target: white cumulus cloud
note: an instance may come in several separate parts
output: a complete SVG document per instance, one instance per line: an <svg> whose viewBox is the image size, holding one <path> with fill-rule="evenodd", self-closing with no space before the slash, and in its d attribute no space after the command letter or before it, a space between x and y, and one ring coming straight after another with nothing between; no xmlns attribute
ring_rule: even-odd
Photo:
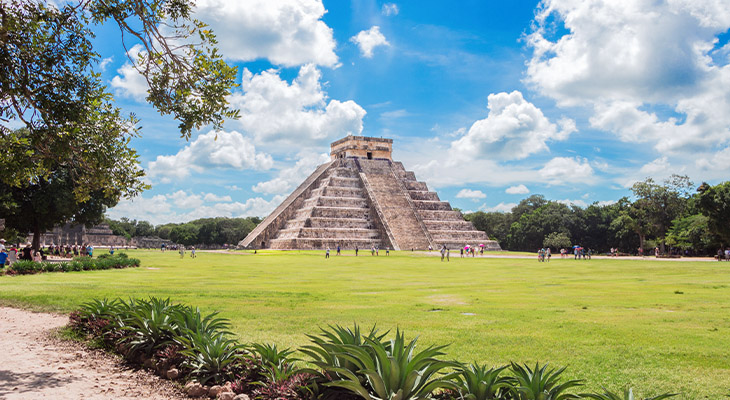
<svg viewBox="0 0 730 400"><path fill-rule="evenodd" d="M281 169L276 177L268 181L260 182L252 187L253 191L266 194L285 194L290 192L307 178L318 166L330 160L330 156L326 153L318 154L312 154L308 153L299 155L299 160L293 165L287 168Z"/></svg>
<svg viewBox="0 0 730 400"><path fill-rule="evenodd" d="M499 212L504 213L511 212L512 209L516 206L517 206L517 203L508 203L500 202L500 203L494 206L490 207L485 204L479 207L480 212L481 211L488 212Z"/></svg>
<svg viewBox="0 0 730 400"><path fill-rule="evenodd" d="M339 63L335 50L336 45L332 29L321 19L327 11L321 0L246 0L198 0L196 4L196 17L210 25L217 37L221 53L228 59L239 61L249 61L265 58L278 65L293 66L311 63L324 66L333 67Z"/></svg>
<svg viewBox="0 0 730 400"><path fill-rule="evenodd" d="M720 47L719 36L730 30L730 8L724 0L694 1L690 0L642 1L586 0L544 0L538 9L534 31L526 37L533 56L528 62L525 81L543 95L553 98L562 106L587 106L592 108L593 116L589 119L593 127L616 134L621 141L651 143L657 152L682 159L700 152L716 152L730 144L730 99L725 88L730 87L730 60L727 56L728 46ZM555 37L556 25L562 25L567 33Z"/></svg>
<svg viewBox="0 0 730 400"><path fill-rule="evenodd" d="M168 182L174 179L181 179L191 175L191 171L200 173L209 168L228 168L240 170L246 169L265 170L273 167L273 160L270 155L257 152L253 143L241 134L235 131L212 131L199 136L174 155L160 155L153 161L149 163L148 176L153 179L157 178L164 182Z"/></svg>
<svg viewBox="0 0 730 400"><path fill-rule="evenodd" d="M317 141L330 140L352 134L360 134L363 128L363 121L366 111L353 101L328 100L327 95L322 89L320 81L322 73L314 65L308 64L300 68L298 75L291 84L281 78L276 70L268 70L256 75L244 69L241 85L242 91L235 92L230 98L231 105L240 110L241 119L237 121L247 133L252 134L258 144L265 144L279 150L289 150L293 147L311 144Z"/></svg>
<svg viewBox="0 0 730 400"><path fill-rule="evenodd" d="M574 158L566 157L555 157L545 164L543 168L538 171L539 176L546 180L551 184L571 184L578 181L581 185L592 184L593 170L588 161L579 157Z"/></svg>
<svg viewBox="0 0 730 400"><path fill-rule="evenodd" d="M363 30L349 40L358 46L363 57L368 58L372 58L374 49L379 46L389 46L390 44L385 37L380 31L380 26L373 26L368 30Z"/></svg>
<svg viewBox="0 0 730 400"><path fill-rule="evenodd" d="M267 215L284 200L284 196L275 196L268 200L260 197L250 198L243 201L232 201L229 196L218 196L208 193L195 194L182 191L178 191L173 193L156 195L150 198L139 196L131 200L127 199L122 199L117 206L108 210L107 215L113 219L119 219L125 217L132 219L148 221L154 225L185 222L204 217L227 217L232 218L256 216L263 217Z"/></svg>
<svg viewBox="0 0 730 400"><path fill-rule="evenodd" d="M451 158L470 159L484 158L508 160L525 158L531 154L548 150L547 142L565 140L576 130L574 121L566 118L559 121L558 125L551 123L539 108L524 99L521 92L515 91L509 93L489 94L488 99L488 106L489 112L487 118L475 122L465 135L451 144Z"/></svg>
<svg viewBox="0 0 730 400"><path fill-rule="evenodd" d="M111 85L120 96L131 98L138 102L144 102L147 96L148 86L146 79L137 71L132 63L128 61L116 71L119 75L112 77ZM137 60L140 54L145 55L142 45L136 44L127 53L132 60ZM102 63L105 68L107 58Z"/></svg>
<svg viewBox="0 0 730 400"><path fill-rule="evenodd" d="M508 194L526 194L530 192L530 191L525 185L521 184L520 185L508 187L505 191Z"/></svg>
<svg viewBox="0 0 730 400"><path fill-rule="evenodd" d="M475 202L479 200L479 199L483 199L487 197L487 195L479 190L463 189L457 193L456 198L463 198L470 199Z"/></svg>

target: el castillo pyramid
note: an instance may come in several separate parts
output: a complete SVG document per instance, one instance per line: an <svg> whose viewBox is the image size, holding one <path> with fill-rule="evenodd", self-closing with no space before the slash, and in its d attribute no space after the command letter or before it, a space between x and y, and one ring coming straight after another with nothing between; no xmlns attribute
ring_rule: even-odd
<svg viewBox="0 0 730 400"><path fill-rule="evenodd" d="M339 245L344 249L368 249L372 246L397 250L439 249L443 246L454 249L468 245L474 246L483 245L486 250L500 250L498 243L489 239L483 231L479 231L446 201L441 201L436 193L428 190L426 183L417 181L414 173L405 169L402 163L392 161L392 139L357 136L349 136L331 143L331 161L321 165L239 244L238 248L263 249L314 249L335 248Z"/></svg>

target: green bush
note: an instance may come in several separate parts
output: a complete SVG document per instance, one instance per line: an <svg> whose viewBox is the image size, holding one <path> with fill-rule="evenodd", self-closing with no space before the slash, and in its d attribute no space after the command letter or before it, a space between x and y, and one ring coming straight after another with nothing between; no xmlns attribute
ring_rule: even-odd
<svg viewBox="0 0 730 400"><path fill-rule="evenodd" d="M140 259L130 258L125 253L121 253L117 255L95 259L84 257L76 257L70 262L66 262L56 263L48 261L38 262L27 260L19 260L15 262L4 271L8 274L17 274L21 275L38 273L43 272L55 272L86 271L101 270L115 268L139 267L140 263Z"/></svg>
<svg viewBox="0 0 730 400"><path fill-rule="evenodd" d="M291 358L291 349L280 349L274 344L251 344L245 347L230 338L230 322L214 313L203 315L199 309L152 297L148 299L111 300L105 299L86 302L70 316L73 328L104 342L108 348L115 348L133 361L141 363L153 357L158 361L157 368L178 365L185 379L197 379L201 384L235 381L233 388L238 393L247 393L256 399L381 400L558 400L581 399L610 400L635 400L630 388L621 395L604 389L603 393L575 394L569 392L583 382L578 380L560 380L565 368L549 369L547 365L531 367L514 363L509 366L493 368L475 363L466 365L442 360L444 346L431 346L416 352L417 338L407 342L403 333L397 329L395 338L388 340L374 328L364 335L356 324L353 329L330 325L317 336L307 335L314 343L299 350L310 359L298 360ZM667 393L643 400L662 400L676 395ZM299 369L296 361L306 361L315 368ZM32 270L33 264L20 264L20 270Z"/></svg>
<svg viewBox="0 0 730 400"><path fill-rule="evenodd" d="M27 274L33 274L41 271L41 264L30 260L19 260L12 263L8 270L9 273L22 275Z"/></svg>

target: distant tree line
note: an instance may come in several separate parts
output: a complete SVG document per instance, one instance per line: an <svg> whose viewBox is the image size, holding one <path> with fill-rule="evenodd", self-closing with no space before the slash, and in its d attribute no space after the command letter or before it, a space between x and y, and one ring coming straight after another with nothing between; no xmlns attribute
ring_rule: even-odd
<svg viewBox="0 0 730 400"><path fill-rule="evenodd" d="M218 217L216 218L203 218L184 223L171 223L154 226L146 221L139 221L122 218L118 220L104 219L114 234L129 238L151 236L157 236L163 239L168 239L175 243L187 245L213 245L236 244L250 233L261 221L260 217L237 218L228 218Z"/></svg>
<svg viewBox="0 0 730 400"><path fill-rule="evenodd" d="M485 232L506 250L531 251L546 246L557 248L579 245L601 252L616 248L623 252L636 253L640 247L648 250L658 246L663 253L688 251L693 254L713 254L718 249L730 244L730 181L713 186L704 183L696 189L687 176L673 176L659 184L650 178L632 185L633 200L625 196L612 204L594 203L584 208L545 199L542 195L533 195L523 200L509 212L477 212L465 214L465 218L473 223L476 228Z"/></svg>

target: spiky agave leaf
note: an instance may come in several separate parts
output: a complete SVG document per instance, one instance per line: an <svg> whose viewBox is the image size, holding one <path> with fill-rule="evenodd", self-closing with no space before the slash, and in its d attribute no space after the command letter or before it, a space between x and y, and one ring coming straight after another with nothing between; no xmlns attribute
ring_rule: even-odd
<svg viewBox="0 0 730 400"><path fill-rule="evenodd" d="M504 366L496 368L489 368L485 365L481 365L475 362L468 365L460 365L453 377L458 387L458 390L464 400L482 400L503 399L508 395L512 388L512 378L505 376L500 376L508 366Z"/></svg>
<svg viewBox="0 0 730 400"><path fill-rule="evenodd" d="M583 385L581 380L571 380L560 384L560 375L564 372L565 367L557 369L548 369L548 363L540 367L538 362L532 370L527 364L523 366L515 363L511 363L511 369L515 383L513 389L516 399L521 400L557 400L580 399L579 395L569 393L565 392L570 388Z"/></svg>

